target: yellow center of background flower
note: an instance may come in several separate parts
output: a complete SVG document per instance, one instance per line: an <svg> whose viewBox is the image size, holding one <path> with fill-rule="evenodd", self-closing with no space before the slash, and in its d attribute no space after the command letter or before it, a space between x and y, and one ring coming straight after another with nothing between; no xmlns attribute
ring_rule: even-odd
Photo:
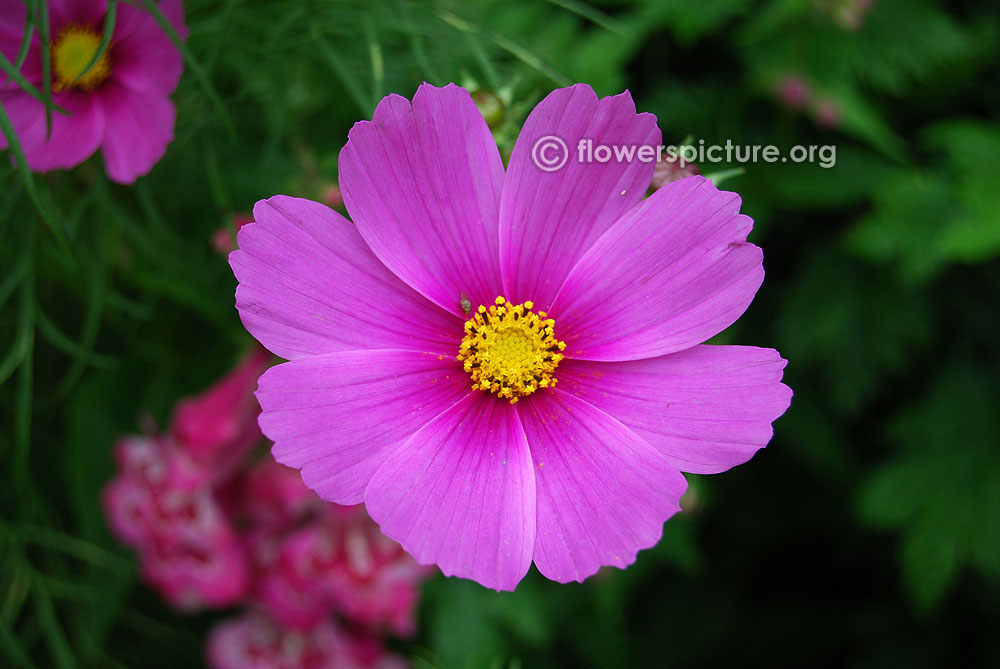
<svg viewBox="0 0 1000 669"><path fill-rule="evenodd" d="M465 334L461 343L458 358L472 378L474 388L493 393L514 403L539 389L553 386L557 381L552 375L559 363L565 357L561 352L567 345L554 337L554 320L546 318L546 312L532 313L533 303L529 301L511 306L502 295L488 309L480 304L476 313L465 324Z"/></svg>
<svg viewBox="0 0 1000 669"><path fill-rule="evenodd" d="M71 25L60 32L53 45L51 50L53 72L55 77L54 90L59 91L75 86L88 92L107 79L110 74L110 60L106 50L84 75L85 70L99 50L102 35L88 27Z"/></svg>

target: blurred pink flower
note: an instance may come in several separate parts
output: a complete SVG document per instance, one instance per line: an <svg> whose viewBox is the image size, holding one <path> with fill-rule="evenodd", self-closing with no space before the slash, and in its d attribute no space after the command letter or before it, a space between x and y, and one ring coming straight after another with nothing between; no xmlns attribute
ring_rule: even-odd
<svg viewBox="0 0 1000 669"><path fill-rule="evenodd" d="M833 129L839 126L841 119L841 111L840 107L836 101L828 98L816 100L812 110L816 123L824 128Z"/></svg>
<svg viewBox="0 0 1000 669"><path fill-rule="evenodd" d="M800 75L796 74L790 74L781 78L777 84L777 96L779 101L785 106L791 109L802 109L806 104L812 94L811 87L806 79Z"/></svg>
<svg viewBox="0 0 1000 669"><path fill-rule="evenodd" d="M220 254L227 255L236 248L235 239L240 228L244 225L253 221L252 215L244 213L235 213L231 217L227 225L222 226L214 232L211 238L212 247Z"/></svg>
<svg viewBox="0 0 1000 669"><path fill-rule="evenodd" d="M240 601L246 594L249 584L249 566L244 544L233 529L228 510L220 504L219 495L253 445L262 439L256 421L259 410L252 394L259 374L267 367L270 355L258 348L219 382L200 395L179 401L168 434L123 438L114 450L119 472L104 490L103 501L110 527L119 539L139 551L142 576L175 606L187 610L228 605Z"/></svg>
<svg viewBox="0 0 1000 669"><path fill-rule="evenodd" d="M271 355L265 350L257 346L238 366L210 388L197 396L180 400L175 407L170 430L171 436L199 466L212 471L217 478L229 473L242 462L248 450L263 438L257 422L260 407L253 395L259 375L270 365Z"/></svg>
<svg viewBox="0 0 1000 669"><path fill-rule="evenodd" d="M197 610L205 607L216 608L238 603L246 596L249 584L249 567L243 548L228 520L214 500L210 490L197 491L168 491L159 502L160 516L148 543L140 549L140 566L144 578L161 592L167 601L182 610Z"/></svg>
<svg viewBox="0 0 1000 669"><path fill-rule="evenodd" d="M336 183L331 183L323 189L321 196L323 203L332 208L337 209L342 209L344 204L340 186Z"/></svg>
<svg viewBox="0 0 1000 669"><path fill-rule="evenodd" d="M874 3L873 0L840 0L834 3L830 10L834 19L839 26L846 31L854 32L862 28Z"/></svg>
<svg viewBox="0 0 1000 669"><path fill-rule="evenodd" d="M360 624L374 627L385 626L397 635L410 635L415 629L413 614L419 594L419 586L429 573L429 569L420 566L395 542L383 535L361 506L347 507L324 503L304 486L297 471L272 462L256 466L249 476L247 508L253 515L255 527L270 527L275 529L252 533L249 543L256 566L255 596L275 620L290 628L308 629L336 612ZM286 509L300 509L299 521L277 511L282 500ZM284 534L274 533L284 522Z"/></svg>
<svg viewBox="0 0 1000 669"><path fill-rule="evenodd" d="M102 499L111 529L119 539L139 552L141 571L145 580L158 589L171 604L183 610L223 606L240 601L245 596L248 585L248 569L243 547L229 522L191 460L165 437L151 437L146 439L128 438L119 443L116 454L121 470L105 489Z"/></svg>
<svg viewBox="0 0 1000 669"><path fill-rule="evenodd" d="M407 666L402 659L387 652L374 637L355 632L347 632L328 619L306 631L283 628L259 612L251 611L239 617L223 621L210 632L206 647L206 659L210 669L402 669Z"/></svg>
<svg viewBox="0 0 1000 669"><path fill-rule="evenodd" d="M119 539L139 552L141 573L146 581L158 589L167 601L183 610L225 606L242 600L248 588L248 566L243 547L229 521L217 503L204 477L185 453L164 437L152 437L147 439L128 438L119 443L116 453L122 471L104 488L103 501L111 529Z"/></svg>
<svg viewBox="0 0 1000 669"><path fill-rule="evenodd" d="M315 494L305 486L298 471L280 464L270 457L266 457L248 470L245 480L244 512L249 515L254 527L271 531L285 531L296 526L298 522L311 514L318 514L325 505Z"/></svg>
<svg viewBox="0 0 1000 669"><path fill-rule="evenodd" d="M657 161L651 180L650 191L654 192L666 185L690 176L700 175L700 170L697 165L684 159L683 165L681 155L673 157L661 154Z"/></svg>
<svg viewBox="0 0 1000 669"><path fill-rule="evenodd" d="M396 635L407 636L415 631L414 612L419 595L419 585L433 570L420 565L395 542L384 535L368 515L361 504L353 507L331 506L328 511L330 518L323 527L328 535L318 540L334 549L330 556L335 567L332 571L331 592L337 612L357 622L372 626L385 625Z"/></svg>
<svg viewBox="0 0 1000 669"><path fill-rule="evenodd" d="M49 27L51 60L53 103L69 111L69 116L54 111L50 137L46 133L45 111L41 102L5 77L0 88L0 101L7 112L32 171L70 168L82 163L100 147L109 178L120 183L131 183L151 170L173 138L175 109L169 97L179 82L183 67L182 55L150 14L127 3L118 3L113 35L108 49L86 74L80 76L97 51L103 35L107 0L67 0L49 3ZM25 26L26 6L21 0L0 0L0 50L9 61L15 62ZM41 48L36 31L20 74L39 90L43 89ZM163 0L157 5L182 39L186 37L181 0ZM0 134L0 149L7 148L7 142Z"/></svg>

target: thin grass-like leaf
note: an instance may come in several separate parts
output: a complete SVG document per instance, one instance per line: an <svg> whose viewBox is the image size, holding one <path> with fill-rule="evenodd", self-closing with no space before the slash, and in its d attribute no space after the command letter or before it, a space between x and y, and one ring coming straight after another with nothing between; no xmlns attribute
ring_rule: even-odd
<svg viewBox="0 0 1000 669"><path fill-rule="evenodd" d="M0 129L7 140L8 146L14 157L21 180L37 211L52 233L59 245L66 254L73 256L59 215L52 204L41 195L36 186L21 145L16 135L12 124L2 103L0 103Z"/></svg>
<svg viewBox="0 0 1000 669"><path fill-rule="evenodd" d="M213 74L217 63L221 54L225 51L231 48L231 44L225 39L218 39L213 42L212 49L203 59L205 72L209 77ZM225 26L229 21L231 17L233 9L240 5L242 0L227 0L223 8L215 14L215 19L220 26ZM298 7L298 11L289 12L289 14L300 14L302 10ZM222 33L222 27L216 29L216 33ZM278 27L270 27L269 32L273 32ZM269 52L271 48L265 48L264 51ZM287 19L281 23L288 23Z"/></svg>
<svg viewBox="0 0 1000 669"><path fill-rule="evenodd" d="M66 669L72 669L77 666L74 656L62 627L56 615L51 596L39 583L33 588L35 605L41 628L48 642L48 646L56 666Z"/></svg>
<svg viewBox="0 0 1000 669"><path fill-rule="evenodd" d="M204 165L208 179L208 184L216 207L221 211L232 211L234 207L224 180L214 144L210 136L205 140L204 149L205 160Z"/></svg>
<svg viewBox="0 0 1000 669"><path fill-rule="evenodd" d="M26 267L26 263L22 260L8 270L2 281L0 281L0 310L3 307L7 300L19 284L24 275Z"/></svg>
<svg viewBox="0 0 1000 669"><path fill-rule="evenodd" d="M561 86L569 86L572 82L568 77L557 70L526 48L501 34L486 30L447 10L439 10L438 15L441 20L459 31L482 35L494 43L500 48Z"/></svg>
<svg viewBox="0 0 1000 669"><path fill-rule="evenodd" d="M94 263L85 273L89 280L86 311L79 346L79 354L74 356L72 365L60 383L57 391L60 396L66 396L74 386L90 363L99 330L104 307L108 281L109 261L109 251L117 245L117 233L114 239L106 238L100 246L101 253ZM105 196L102 201L103 206L99 208L99 217L104 220L110 220L110 211L106 189L100 189ZM116 233L118 228L112 225L105 225L103 231L106 236Z"/></svg>
<svg viewBox="0 0 1000 669"><path fill-rule="evenodd" d="M26 266L24 278L21 283L21 298L19 319L20 341L23 348L18 366L19 373L14 405L14 427L13 478L25 504L34 504L35 496L29 485L31 479L28 466L33 406L33 368L34 318L36 306L35 275L36 234L34 226L29 226L24 252Z"/></svg>
<svg viewBox="0 0 1000 669"><path fill-rule="evenodd" d="M412 52L417 63L423 72L425 80L437 85L444 83L438 72L434 68L427 55L414 22L409 4L404 3L400 6L403 12L403 22L404 32L407 34L411 52Z"/></svg>
<svg viewBox="0 0 1000 669"><path fill-rule="evenodd" d="M371 64L373 84L372 110L384 96L384 83L385 79L384 62L381 45L379 41L374 23L371 19L370 15L366 15L364 22L364 30Z"/></svg>
<svg viewBox="0 0 1000 669"><path fill-rule="evenodd" d="M498 90L502 85L501 79L491 60L481 42L473 32L463 32L463 36L468 47L476 60L485 79L485 83L488 88L494 91Z"/></svg>
<svg viewBox="0 0 1000 669"><path fill-rule="evenodd" d="M43 104L60 113L66 115L70 114L67 110L54 104L51 99L47 99L42 91L40 91L25 78L19 71L19 66L11 62L0 52L0 69L7 75L8 79L14 81L18 86L22 90L38 100Z"/></svg>
<svg viewBox="0 0 1000 669"><path fill-rule="evenodd" d="M113 570L129 569L131 565L129 561L93 543L50 527L40 527L32 525L5 526L5 532L14 537L23 544L32 544L45 547L59 552L80 561L102 569Z"/></svg>
<svg viewBox="0 0 1000 669"><path fill-rule="evenodd" d="M22 38L14 64L15 68L19 70L25 63L30 50L32 33L33 33L34 25L30 18L30 9L26 18L24 31Z"/></svg>
<svg viewBox="0 0 1000 669"><path fill-rule="evenodd" d="M362 114L366 116L374 109L370 106L370 102L364 92L364 88L357 79L344 64L337 53L329 44L314 22L313 22L310 26L310 34L318 50L345 88L348 94L358 107Z"/></svg>
<svg viewBox="0 0 1000 669"><path fill-rule="evenodd" d="M77 75L75 80L79 80L85 76L106 52L110 45L116 20L116 16L117 0L107 0L107 12L105 18L104 33L100 42L97 50L85 68Z"/></svg>
<svg viewBox="0 0 1000 669"><path fill-rule="evenodd" d="M153 0L143 0L144 6L183 55L185 62L195 78L202 87L211 105L220 119L232 143L238 143L238 137L234 123L219 95L201 64L194 56L192 52L187 46Z"/></svg>
<svg viewBox="0 0 1000 669"><path fill-rule="evenodd" d="M42 310L38 308L37 315L38 333L55 348L71 358L84 360L84 365L102 369L109 369L115 367L115 359L109 356L88 350L83 346L61 331Z"/></svg>
<svg viewBox="0 0 1000 669"><path fill-rule="evenodd" d="M0 363L0 386L18 369L30 349L31 337L32 333L30 329L22 325L14 342L4 359Z"/></svg>
<svg viewBox="0 0 1000 669"><path fill-rule="evenodd" d="M715 186L717 187L726 181L736 176L744 174L747 170L743 167L737 167L729 169L717 171L703 175L712 181Z"/></svg>
<svg viewBox="0 0 1000 669"><path fill-rule="evenodd" d="M552 4L577 15L613 33L622 37L630 37L630 32L626 29L617 21L613 18L586 3L575 0L547 0Z"/></svg>
<svg viewBox="0 0 1000 669"><path fill-rule="evenodd" d="M23 563L21 556L20 546L12 536L0 525L0 529L3 533L2 540L6 548L3 554L4 562L7 567L3 573L9 580L0 611L0 621L11 624L18 619L30 594L27 575L28 570Z"/></svg>
<svg viewBox="0 0 1000 669"><path fill-rule="evenodd" d="M46 124L46 140L50 136L52 125L52 100L51 77L51 54L49 48L41 48L42 64L42 83L45 102ZM48 12L48 5L46 0L35 0L33 14L41 45L47 45L51 43L50 28Z"/></svg>
<svg viewBox="0 0 1000 669"><path fill-rule="evenodd" d="M9 628L5 621L0 620L0 645L3 648L7 661L11 662L13 666L28 669L32 669L36 666L32 663L13 630Z"/></svg>

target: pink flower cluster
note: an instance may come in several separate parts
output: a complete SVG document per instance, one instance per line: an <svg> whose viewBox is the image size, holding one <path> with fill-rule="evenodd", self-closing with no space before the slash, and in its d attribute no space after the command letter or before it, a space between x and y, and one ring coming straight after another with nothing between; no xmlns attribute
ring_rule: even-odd
<svg viewBox="0 0 1000 669"><path fill-rule="evenodd" d="M392 667L404 664L384 650L376 634L383 630L402 636L414 632L413 613L427 568L418 566L397 544L384 536L360 506L344 507L323 502L302 483L299 473L266 457L255 464L251 455L262 437L256 421L260 410L253 396L257 378L270 363L270 355L260 349L204 394L179 402L167 433L125 437L114 448L119 471L104 491L103 501L111 529L121 541L138 550L141 576L178 610L190 611L248 603L248 610L240 617L223 622L212 631L207 646L208 663L217 669L256 667Z"/></svg>

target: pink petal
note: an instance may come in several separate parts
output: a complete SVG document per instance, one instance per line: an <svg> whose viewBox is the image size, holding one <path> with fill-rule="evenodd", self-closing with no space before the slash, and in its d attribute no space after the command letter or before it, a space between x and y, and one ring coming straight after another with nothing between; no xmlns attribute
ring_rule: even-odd
<svg viewBox="0 0 1000 669"><path fill-rule="evenodd" d="M96 151L105 130L105 118L101 106L93 95L73 90L54 95L54 103L71 112L69 116L57 112L53 112L51 135L46 138L46 124L44 108L41 102L21 91L5 91L1 102L8 114L31 170L41 172L56 169L68 169L80 164Z"/></svg>
<svg viewBox="0 0 1000 669"><path fill-rule="evenodd" d="M470 578L487 587L499 590L512 590L528 571L535 537L535 483L528 446L513 406L488 394L473 392L421 429L393 453L374 476L366 492L366 508L385 534L399 542L421 564L436 563L446 575Z"/></svg>
<svg viewBox="0 0 1000 669"><path fill-rule="evenodd" d="M113 533L121 542L136 548L143 546L149 539L152 519L155 515L155 502L148 486L143 484L142 480L135 476L120 474L105 487L102 493L101 500L108 523Z"/></svg>
<svg viewBox="0 0 1000 669"><path fill-rule="evenodd" d="M304 482L326 500L342 504L359 503L371 477L395 448L436 416L469 392L468 376L454 358L408 351L372 350L343 352L298 360L271 368L260 379L257 397L263 410L260 422L263 432L276 443L271 451L281 464L301 469Z"/></svg>
<svg viewBox="0 0 1000 669"><path fill-rule="evenodd" d="M636 114L634 104L628 92L598 100L592 89L584 83L551 92L532 112L524 124L511 156L500 205L501 247L501 265L508 299L516 303L531 299L542 310L548 309L567 275L580 257L619 217L642 199L650 183L656 163L639 161L580 162L576 151L581 139L592 139L595 144L614 144L659 147L661 136L652 114ZM533 149L544 136L553 136L563 141L569 155L563 168L549 172L541 170L533 160Z"/></svg>
<svg viewBox="0 0 1000 669"><path fill-rule="evenodd" d="M144 10L125 3L120 3L114 32L113 53L113 79L133 91L167 95L176 88L183 70L183 56L152 16ZM160 10L168 19L174 29L182 38L186 38L188 31L184 24L181 0L162 0L158 5Z"/></svg>
<svg viewBox="0 0 1000 669"><path fill-rule="evenodd" d="M461 321L434 306L402 282L373 256L353 225L337 213L318 203L284 196L276 196L257 203L253 211L256 223L243 226L238 233L239 250L230 255L230 263L240 284L236 293L236 304L245 328L273 353L288 359L347 350L393 348L431 351L454 357L463 332Z"/></svg>
<svg viewBox="0 0 1000 669"><path fill-rule="evenodd" d="M11 63L15 62L24 31L27 14L25 3L21 0L0 0L0 51ZM37 33L33 33L32 41L38 43ZM6 79L6 74L0 75L0 81Z"/></svg>
<svg viewBox="0 0 1000 669"><path fill-rule="evenodd" d="M373 121L356 123L340 156L340 185L347 209L372 251L402 280L442 307L461 315L460 294L465 291L475 304L491 304L501 291L498 251L498 208L504 168L494 139L468 92L452 84L442 89L425 84L418 89L412 103L394 94L383 99L376 109Z"/></svg>
<svg viewBox="0 0 1000 669"><path fill-rule="evenodd" d="M29 46L28 53L19 71L22 76L37 89L41 91L42 71L42 64L37 35L33 35ZM21 35L4 36L0 25L0 52L12 63L16 62L20 45ZM8 92L20 93L22 89L18 83L4 73L0 73L0 103L4 104L6 109ZM0 132L0 149L6 148L6 137ZM59 112L53 112L54 115Z"/></svg>
<svg viewBox="0 0 1000 669"><path fill-rule="evenodd" d="M558 367L559 388L597 407L618 419L657 449L681 471L703 474L720 472L747 461L760 448L766 445L772 435L771 423L787 410L793 392L780 381L786 363L775 350L740 346L696 346L688 350L652 359L613 363L567 360Z"/></svg>
<svg viewBox="0 0 1000 669"><path fill-rule="evenodd" d="M131 184L139 177L147 174L163 156L174 135L175 109L173 103L164 95L137 93L110 79L103 84L98 91L107 119L107 126L102 145L102 151L107 172L112 181L124 184Z"/></svg>
<svg viewBox="0 0 1000 669"><path fill-rule="evenodd" d="M47 0L51 29L50 34L55 37L66 24L75 24L92 27L102 28L107 10L107 0Z"/></svg>
<svg viewBox="0 0 1000 669"><path fill-rule="evenodd" d="M638 550L653 546L661 536L663 523L679 509L679 500L686 488L686 481L670 462L645 441L619 422L591 405L559 389L538 393L517 405L534 461L537 492L537 525L533 560L543 576L560 582L582 581L606 564L622 568L634 562Z"/></svg>
<svg viewBox="0 0 1000 669"><path fill-rule="evenodd" d="M739 213L740 199L736 194L717 190L710 180L696 175L665 186L628 213L588 251L568 276L552 310L559 338L567 342L566 356L594 360L630 360L660 356L699 344L731 325L747 309L763 279L762 250L745 241L753 222Z"/></svg>

